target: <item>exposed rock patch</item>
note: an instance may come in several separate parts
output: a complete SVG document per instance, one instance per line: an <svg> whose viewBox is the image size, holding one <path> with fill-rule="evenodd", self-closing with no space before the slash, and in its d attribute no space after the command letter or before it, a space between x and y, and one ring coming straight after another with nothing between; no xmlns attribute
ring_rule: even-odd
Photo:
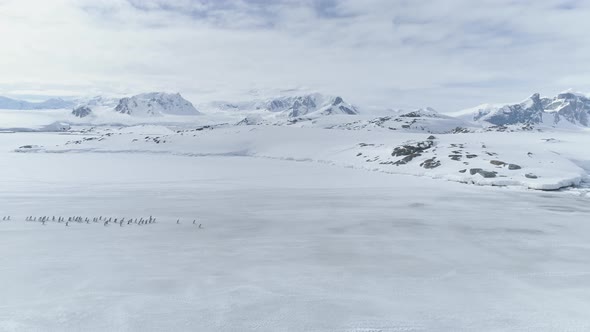
<svg viewBox="0 0 590 332"><path fill-rule="evenodd" d="M416 155L423 152L428 149L429 149L434 146L434 142L430 141L421 141L423 142L418 142L412 145L413 144L408 144L398 147L395 148L392 154L392 156L403 156Z"/></svg>
<svg viewBox="0 0 590 332"><path fill-rule="evenodd" d="M470 169L470 174L473 175L478 174L485 178L494 178L497 176L497 172L489 171L484 170L480 168L474 168Z"/></svg>
<svg viewBox="0 0 590 332"><path fill-rule="evenodd" d="M508 167L509 170L518 170L522 168L522 167L516 164L509 164Z"/></svg>
<svg viewBox="0 0 590 332"><path fill-rule="evenodd" d="M436 156L432 158L428 159L421 163L420 166L426 169L433 169L440 166L441 164L442 163L438 160L436 160Z"/></svg>
<svg viewBox="0 0 590 332"><path fill-rule="evenodd" d="M92 110L87 106L80 106L74 109L73 108L72 114L77 117L82 118L86 117L92 114Z"/></svg>
<svg viewBox="0 0 590 332"><path fill-rule="evenodd" d="M497 166L505 166L506 164L505 162L497 160L492 160L491 159L490 164Z"/></svg>
<svg viewBox="0 0 590 332"><path fill-rule="evenodd" d="M393 163L393 164L397 166L406 164L411 161L415 158L422 155L423 152L433 147L435 143L431 140L427 140L411 144L407 144L402 146L396 147L392 153L392 156L396 157L397 156L404 156L404 158Z"/></svg>

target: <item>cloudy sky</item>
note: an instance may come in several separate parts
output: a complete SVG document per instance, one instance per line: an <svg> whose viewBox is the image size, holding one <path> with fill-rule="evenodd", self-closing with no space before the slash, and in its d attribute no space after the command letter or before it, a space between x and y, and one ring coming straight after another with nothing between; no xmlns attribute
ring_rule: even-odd
<svg viewBox="0 0 590 332"><path fill-rule="evenodd" d="M548 95L570 88L584 92L590 90L590 44L587 37L590 30L590 1L577 0L195 0L0 0L0 33L2 37L0 57L0 94L15 97L63 95L127 94L150 91L178 91L195 103L220 99L233 100L255 95L261 96L310 90L342 95L351 102L369 107L409 108L431 106L442 111L451 111L487 102L509 102L522 100L535 92Z"/></svg>

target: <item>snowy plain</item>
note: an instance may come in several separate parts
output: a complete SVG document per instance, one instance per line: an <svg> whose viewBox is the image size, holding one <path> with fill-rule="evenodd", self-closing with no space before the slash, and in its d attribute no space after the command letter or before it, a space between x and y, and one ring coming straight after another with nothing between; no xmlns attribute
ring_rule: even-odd
<svg viewBox="0 0 590 332"><path fill-rule="evenodd" d="M388 173L414 175L480 185L511 186L542 190L555 190L573 187L579 188L589 181L588 165L590 158L584 147L590 143L590 136L586 130L525 132L484 132L432 135L426 131L393 132L389 130L349 130L291 126L257 125L239 126L233 125L185 127L145 125L114 128L85 127L79 137L74 137L63 144L27 146L15 151L24 152L67 153L145 153L193 156L238 156L321 163ZM417 152L397 154L391 152L399 148L407 150L421 144L429 144L427 148ZM482 170L495 173L490 177L484 177L473 170ZM427 162L439 163L434 167L424 167ZM405 156L409 156L409 161L403 161Z"/></svg>
<svg viewBox="0 0 590 332"><path fill-rule="evenodd" d="M590 232L588 196L580 191L543 192L514 187L485 187L407 175L393 174L329 162L309 162L310 155L338 161L339 147L350 147L349 135L335 133L344 142L329 151L310 142L323 137L314 130L298 131L312 138L301 146L289 130L271 133L281 145L247 135L280 129L233 128L236 140L220 139L231 135L228 129L199 136L185 142L175 136L175 144L152 144L147 148L128 150L132 144L145 144L123 134L109 136L102 151L88 151L86 144L65 152L66 142L90 136L86 134L48 133L0 133L0 212L11 217L11 221L0 221L0 331L444 331L590 331ZM104 225L100 223L40 223L23 221L28 216L62 216L157 217L157 223L146 225ZM56 148L57 153L13 151L24 144ZM169 132L159 126L141 131L159 137ZM207 146L211 150L201 154L193 153ZM156 152L173 146L173 153ZM376 138L380 134L372 133L363 138ZM191 224L196 218L203 228Z"/></svg>

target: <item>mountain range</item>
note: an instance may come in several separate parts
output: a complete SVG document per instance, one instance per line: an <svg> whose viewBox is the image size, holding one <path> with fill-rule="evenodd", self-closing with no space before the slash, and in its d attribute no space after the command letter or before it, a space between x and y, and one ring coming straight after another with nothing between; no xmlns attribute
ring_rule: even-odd
<svg viewBox="0 0 590 332"><path fill-rule="evenodd" d="M33 102L21 100L18 100L0 96L0 109L25 110L55 109L59 109L70 108L74 106L75 102L70 100L66 100L59 98L54 98L50 99L40 102Z"/></svg>
<svg viewBox="0 0 590 332"><path fill-rule="evenodd" d="M55 98L40 102L33 102L0 97L0 109L25 110L64 109L73 109L72 114L81 118L91 116L98 110L137 117L157 117L165 115L183 115L187 116L200 115L215 111L227 112L233 114L246 114L240 124L281 123L294 124L298 119L308 120L333 115L345 115L350 116L365 115L358 107L346 101L341 96L328 96L317 93L233 102L218 101L200 105L206 111L202 112L178 93L152 92L121 98L115 98L100 96L89 98L69 99ZM568 91L553 97L541 97L537 92L520 103L498 105L486 104L455 113L441 114L430 108L406 112L392 112L391 116L374 118L366 121L360 120L343 124L346 128L367 127L385 127L391 129L393 123L401 123L403 128L425 121L433 122L436 117L438 123L446 122L443 127L465 124L481 127L507 126L576 127L590 127L590 98L582 94ZM411 123L405 120L412 118Z"/></svg>
<svg viewBox="0 0 590 332"><path fill-rule="evenodd" d="M504 105L482 105L472 109L453 114L458 117L475 122L499 126L516 125L543 125L552 127L576 125L586 127L590 126L590 99L582 94L570 92L563 92L554 97L542 97L537 93L520 103Z"/></svg>

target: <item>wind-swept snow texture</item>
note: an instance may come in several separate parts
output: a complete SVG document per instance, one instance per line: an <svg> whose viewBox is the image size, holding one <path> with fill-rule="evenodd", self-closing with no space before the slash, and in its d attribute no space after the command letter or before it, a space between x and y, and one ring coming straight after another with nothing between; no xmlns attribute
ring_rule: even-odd
<svg viewBox="0 0 590 332"><path fill-rule="evenodd" d="M127 132L144 133L141 139L131 144L129 134L112 132L101 153L10 153L14 146L64 146L65 142L90 136L86 134L28 133L0 134L0 211L12 219L0 222L0 331L420 331L590 331L590 255L587 237L590 233L588 197L561 192L542 192L478 186L341 167L329 164L237 156L205 156L216 153L280 155L321 159L339 156L352 146L343 133L328 149L312 149L313 144L277 146L256 136L261 130L253 127L242 145L203 135L208 144L189 151L203 157L174 155L149 147L178 145L185 148L199 140L162 137L172 132L155 127L127 128ZM158 223L148 225L88 223L26 222L27 215L129 218L155 216ZM304 133L318 139L327 139L311 130ZM515 160L508 153L501 158L508 163ZM500 144L487 147L499 151L506 149ZM455 142L439 139L437 147ZM115 151L112 139L122 139ZM372 134L361 138L369 145ZM464 152L472 152L473 146L465 145ZM154 136L167 141L155 144ZM412 137L388 143L395 145Z"/></svg>

